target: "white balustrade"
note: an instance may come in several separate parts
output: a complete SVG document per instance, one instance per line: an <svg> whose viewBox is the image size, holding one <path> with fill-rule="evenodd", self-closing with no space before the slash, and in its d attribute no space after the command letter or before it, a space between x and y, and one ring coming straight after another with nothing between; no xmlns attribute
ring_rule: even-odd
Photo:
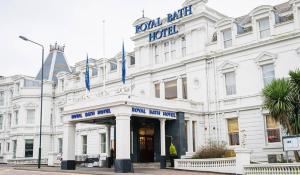
<svg viewBox="0 0 300 175"><path fill-rule="evenodd" d="M229 173L235 173L236 162L236 158L219 158L217 159L176 159L175 162L175 169L189 170L200 171L212 172Z"/></svg>
<svg viewBox="0 0 300 175"><path fill-rule="evenodd" d="M248 175L299 175L300 173L300 164L298 163L291 163L287 164L281 163L279 164L275 163L273 164L255 164L244 166L245 174Z"/></svg>

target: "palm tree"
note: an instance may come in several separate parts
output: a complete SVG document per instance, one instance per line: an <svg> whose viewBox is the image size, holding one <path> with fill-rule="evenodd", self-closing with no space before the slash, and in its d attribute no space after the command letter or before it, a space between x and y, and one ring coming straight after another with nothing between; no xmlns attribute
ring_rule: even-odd
<svg viewBox="0 0 300 175"><path fill-rule="evenodd" d="M263 89L264 103L264 107L269 110L270 114L276 121L280 123L289 135L296 135L300 133L299 115L300 109L300 69L295 71L290 71L289 76L290 74L290 79L280 79L274 80L268 85ZM300 157L298 151L294 151L295 158L297 162L300 162Z"/></svg>

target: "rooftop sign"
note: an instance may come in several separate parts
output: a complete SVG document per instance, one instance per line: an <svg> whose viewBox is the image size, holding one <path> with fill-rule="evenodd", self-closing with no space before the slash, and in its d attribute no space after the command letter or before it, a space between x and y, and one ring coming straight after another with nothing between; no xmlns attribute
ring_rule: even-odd
<svg viewBox="0 0 300 175"><path fill-rule="evenodd" d="M178 31L176 25L171 24L171 25L166 27L150 33L149 36L149 42L151 42L160 39L164 37L170 36L175 34L179 32ZM167 23L170 23L174 21L190 15L192 14L192 5L189 5L171 13L167 14ZM156 18L158 19L151 20L135 26L136 34L138 33L147 31L160 26L162 25L162 21L161 18Z"/></svg>

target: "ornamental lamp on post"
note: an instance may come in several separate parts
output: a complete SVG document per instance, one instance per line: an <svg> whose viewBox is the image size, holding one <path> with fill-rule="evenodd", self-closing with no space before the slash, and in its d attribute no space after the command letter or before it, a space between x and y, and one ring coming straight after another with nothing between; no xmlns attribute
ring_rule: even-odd
<svg viewBox="0 0 300 175"><path fill-rule="evenodd" d="M41 79L41 92L40 97L41 95L40 99L41 97L40 105L41 109L40 110L40 125L39 130L40 128L39 135L39 145L38 162L38 168L42 167L41 166L41 143L42 127L42 120L43 104L43 84L44 68L44 64L43 66L44 60L44 46L41 44L28 39L29 38L27 38L23 36L19 36L19 38L25 41L27 41L39 46L42 48L42 62Z"/></svg>

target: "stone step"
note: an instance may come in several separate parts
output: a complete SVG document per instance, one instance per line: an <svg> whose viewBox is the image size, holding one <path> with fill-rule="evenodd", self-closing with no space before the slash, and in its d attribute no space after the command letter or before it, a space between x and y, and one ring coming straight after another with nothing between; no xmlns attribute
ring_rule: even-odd
<svg viewBox="0 0 300 175"><path fill-rule="evenodd" d="M153 162L149 163L133 163L133 168L150 168L159 169L160 167L160 163L158 162Z"/></svg>

